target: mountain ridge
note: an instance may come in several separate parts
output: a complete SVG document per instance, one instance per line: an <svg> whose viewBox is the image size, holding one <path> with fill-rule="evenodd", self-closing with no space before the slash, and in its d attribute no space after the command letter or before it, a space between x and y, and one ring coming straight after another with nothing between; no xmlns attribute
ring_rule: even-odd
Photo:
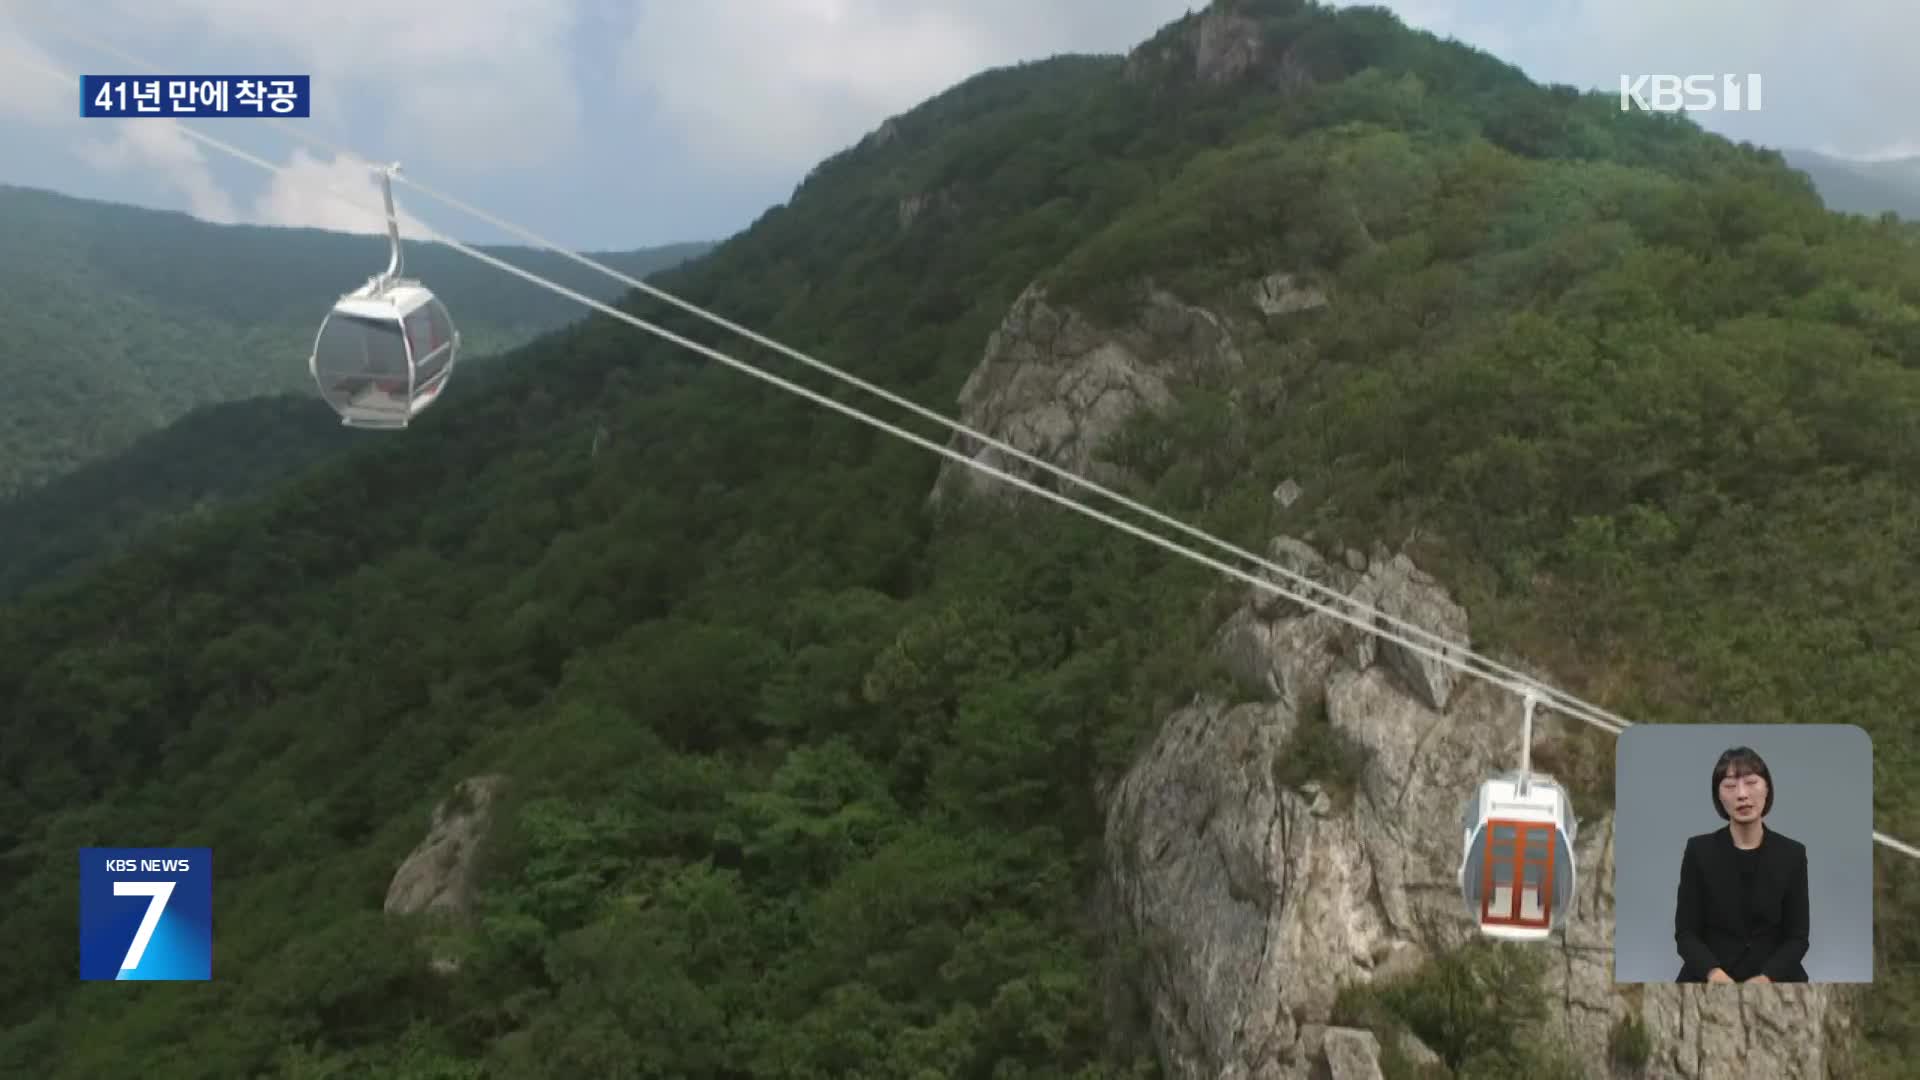
<svg viewBox="0 0 1920 1080"><path fill-rule="evenodd" d="M1251 789L1298 821L1389 777L1379 752L1405 748L1366 700L1263 725L1266 687L1329 650L1274 648L1286 619L1251 619L1245 591L1117 533L1022 500L927 500L942 471L930 457L595 316L554 332L406 434L324 462L257 501L225 508L0 611L0 737L25 751L0 761L0 938L21 946L0 984L0 1067L59 1080L142 1063L151 1075L674 1076L1013 1075L1102 1080L1181 1074L1189 1054L1141 1032L1200 1033L1250 1075L1305 1076L1371 1041L1393 1075L1601 1076L1621 1067L1716 1079L1745 1043L1674 1046L1709 1006L1740 1013L1728 1030L1889 1078L1912 1056L1920 875L1878 855L1875 986L1833 993L1832 1031L1768 1030L1780 1015L1683 987L1580 1017L1580 1046L1604 1037L1610 1061L1565 1060L1582 1000L1561 998L1510 949L1356 958L1332 1012L1264 1017L1293 1041L1241 1042L1225 999L1195 956L1234 940L1182 919L1201 947L1100 911L1131 851L1207 868L1221 912L1278 902L1259 852L1137 832L1106 845L1115 786L1152 790L1154 752L1227 703L1252 737L1194 764L1192 791ZM1782 158L1552 86L1374 13L1268 0L1214 5L1121 58L1030 65L969 79L821 166L788 202L660 283L693 301L923 400L951 402L971 383L1000 417L1068 414L1031 428L1041 453L1109 463L1127 493L1255 550L1285 536L1354 568L1411 560L1472 616L1476 646L1636 719L1854 722L1877 735L1876 823L1920 833L1908 755L1920 490L1908 419L1920 399L1913 229L1831 214ZM216 848L222 979L143 995L75 992L70 976L72 850L137 835ZM1209 320L1156 316L1157 294L1233 326L1238 365L1165 365L1167 392L1095 438L1061 382L980 374L1052 338L1034 297L1105 332L1142 323L1177 340ZM486 829L460 911L387 911L437 813L470 805L475 778L489 778ZM1575 735L1547 741L1584 815L1611 805L1611 745ZM1131 386L1112 350L1073 348L1061 358ZM1298 954L1281 941L1258 964L1264 995ZM1222 624L1266 644L1221 665ZM700 341L726 341L682 312L658 320ZM1239 813L1220 833L1272 836L1272 822ZM1206 19L1231 47L1200 63ZM1388 694L1393 676L1377 666L1355 688ZM1277 274L1325 302L1286 302Z"/></svg>
<svg viewBox="0 0 1920 1080"><path fill-rule="evenodd" d="M1842 158L1803 149L1788 149L1784 154L1789 164L1810 176L1830 209L1847 213L1875 216L1892 212L1905 220L1920 220L1920 156L1871 161Z"/></svg>
<svg viewBox="0 0 1920 1080"><path fill-rule="evenodd" d="M97 459L201 405L302 389L309 382L304 357L330 305L386 264L386 238L304 228L206 223L179 211L155 210L0 184L0 229L21 241L0 252L0 373L16 391L0 403L0 496L26 491L84 461ZM408 242L408 273L424 279L449 305L469 359L496 353L580 317L570 300L521 287L517 280L439 245ZM602 300L618 296L622 287L553 253L525 247L481 247ZM638 277L710 249L699 243L596 255L601 261Z"/></svg>

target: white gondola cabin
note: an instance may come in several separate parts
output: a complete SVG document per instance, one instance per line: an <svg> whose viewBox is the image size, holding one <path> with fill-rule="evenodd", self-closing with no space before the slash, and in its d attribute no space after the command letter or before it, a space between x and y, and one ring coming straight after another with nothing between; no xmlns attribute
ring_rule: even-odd
<svg viewBox="0 0 1920 1080"><path fill-rule="evenodd" d="M1463 851L1458 877L1461 892L1482 933L1495 938L1524 941L1544 939L1563 923L1576 891L1577 873L1574 851L1578 823L1566 790L1552 777L1531 772L1532 721L1537 698L1529 690L1524 695L1520 769L1495 776L1482 783L1465 805Z"/></svg>
<svg viewBox="0 0 1920 1080"><path fill-rule="evenodd" d="M391 192L391 169L382 173L391 248L390 265L360 288L341 297L321 325L308 364L320 394L349 427L401 429L442 395L458 359L460 336L442 302L419 281L400 277L403 262Z"/></svg>
<svg viewBox="0 0 1920 1080"><path fill-rule="evenodd" d="M1511 940L1540 940L1563 923L1576 889L1576 867L1573 851L1578 826L1565 790L1551 778L1534 773L1522 791L1520 772L1510 772L1484 782L1466 805L1463 857L1458 876L1462 893L1483 934Z"/></svg>

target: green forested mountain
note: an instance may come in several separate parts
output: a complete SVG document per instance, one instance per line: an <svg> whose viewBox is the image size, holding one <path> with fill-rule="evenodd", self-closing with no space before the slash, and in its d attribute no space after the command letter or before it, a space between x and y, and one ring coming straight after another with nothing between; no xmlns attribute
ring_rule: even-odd
<svg viewBox="0 0 1920 1080"><path fill-rule="evenodd" d="M226 502L254 498L345 448L392 437L388 432L347 429L312 391L199 405L171 424L137 438L125 448L82 465L53 481L0 500L0 601L83 570L100 559L142 543L151 534L187 517L205 515ZM448 401L486 386L499 377L500 356L474 356L462 366Z"/></svg>
<svg viewBox="0 0 1920 1080"><path fill-rule="evenodd" d="M1871 162L1840 159L1806 150L1789 150L1784 155L1790 165L1805 172L1812 179L1828 207L1839 212L1877 216L1883 213L1893 213L1906 220L1920 220L1920 158L1906 158Z"/></svg>
<svg viewBox="0 0 1920 1080"><path fill-rule="evenodd" d="M937 458L598 316L515 352L486 387L451 399L403 435L345 449L260 501L215 509L75 580L0 610L0 942L0 1075L187 1077L1137 1077L1157 1072L1139 1017L1112 1011L1127 970L1092 918L1104 786L1166 713L1209 677L1199 656L1217 617L1210 573L1049 506L928 508ZM1530 84L1516 69L1368 10L1242 0L1262 37L1260 64L1196 69L1195 14L1123 57L1068 57L978 75L819 166L792 198L709 256L658 278L677 293L946 410L1014 298L1034 282L1096 319L1137 311L1146 282L1196 304L1246 307L1245 283L1278 271L1311 279L1330 305L1243 344L1245 370L1131 432L1124 458L1140 496L1250 548L1280 530L1354 546L1406 537L1471 606L1478 646L1536 658L1559 685L1644 721L1858 723L1875 737L1877 825L1920 837L1913 693L1920 687L1920 442L1920 268L1912 229L1833 214L1778 154L1729 144L1676 117L1621 113L1608 97ZM215 853L216 978L208 984L80 985L74 979L75 848L90 845L211 845ZM475 776L505 776L471 921L388 918L382 897L437 804ZM1920 1048L1920 875L1878 854L1875 985L1865 994L1855 1075L1895 1076ZM1497 1019L1455 1070L1466 1076L1541 1076ZM707 326L634 303L681 333L753 356ZM1300 476L1307 495L1284 510L1269 495L1278 476ZM819 376L758 357L811 386Z"/></svg>
<svg viewBox="0 0 1920 1080"><path fill-rule="evenodd" d="M315 394L277 395L199 406L163 428L136 438L128 447L81 466L51 482L0 501L0 598L9 598L30 587L85 568L98 559L142 542L149 533L232 500L258 496L344 448L388 434L344 428ZM461 390L466 390L471 371L462 371Z"/></svg>
<svg viewBox="0 0 1920 1080"><path fill-rule="evenodd" d="M164 426L196 406L306 388L306 354L331 303L387 264L386 239L305 229L212 225L182 214L79 199L33 189L0 186L0 334L0 376L9 390L0 400L0 498L21 491L125 447L136 437ZM435 288L452 310L469 357L499 352L582 315L580 306L442 246L409 244L406 269ZM560 256L533 248L495 247L482 249L603 300L618 295L622 286ZM704 243L593 256L638 277L706 250Z"/></svg>

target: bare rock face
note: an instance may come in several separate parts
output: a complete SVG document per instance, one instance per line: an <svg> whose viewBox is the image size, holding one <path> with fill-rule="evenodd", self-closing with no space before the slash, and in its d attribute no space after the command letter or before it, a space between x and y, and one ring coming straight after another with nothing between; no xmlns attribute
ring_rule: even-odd
<svg viewBox="0 0 1920 1080"><path fill-rule="evenodd" d="M1216 5L1185 20L1178 30L1141 45L1130 56L1122 76L1132 82L1156 77L1184 83L1193 82L1217 86L1236 81L1255 69L1264 54L1260 24L1245 15Z"/></svg>
<svg viewBox="0 0 1920 1080"><path fill-rule="evenodd" d="M1311 49L1297 40L1287 41L1270 36L1262 21L1229 0L1216 0L1202 11L1183 20L1176 29L1139 46L1129 57L1122 76L1130 81L1156 80L1175 85L1225 86L1244 81L1254 81L1282 92L1294 92L1313 83L1312 71L1301 55Z"/></svg>
<svg viewBox="0 0 1920 1080"><path fill-rule="evenodd" d="M1145 950L1142 987L1163 1065L1171 1077L1237 1079L1379 1075L1379 1035L1330 1026L1339 987L1409 972L1477 935L1457 886L1463 807L1479 781L1518 764L1520 705L1509 693L1362 633L1331 615L1259 591L1222 626L1216 646L1252 700L1235 705L1202 697L1168 718L1157 738L1110 793L1106 836L1111 894L1127 931ZM1738 1076L1825 1077L1830 1054L1824 1034L1847 1022L1826 988L1650 985L1628 993L1611 980L1613 829L1610 815L1579 822L1575 851L1579 877L1567 932L1536 947L1552 954L1542 988L1550 1007L1542 1035L1559 1042L1596 1077L1610 1076L1609 1041L1617 1021L1637 1015L1653 1045L1643 1076L1704 1080ZM1467 613L1408 559L1377 547L1362 573L1294 539L1280 538L1267 554L1288 570L1467 645ZM1318 781L1291 788L1278 781L1297 731L1322 722L1360 751L1350 793L1337 799ZM1411 1039L1399 1051L1415 1061L1434 1061L1432 1052ZM1556 721L1543 718L1535 737L1546 742Z"/></svg>
<svg viewBox="0 0 1920 1080"><path fill-rule="evenodd" d="M1380 1051L1378 1039L1372 1032L1345 1028L1332 1028L1327 1031L1323 1043L1323 1053L1331 1080L1384 1080L1378 1060Z"/></svg>
<svg viewBox="0 0 1920 1080"><path fill-rule="evenodd" d="M1402 624L1416 625L1447 640L1467 643L1468 614L1427 575L1416 568L1403 554L1395 557L1364 580L1354 596ZM1395 630L1396 635L1407 641L1381 640L1378 645L1381 659L1398 673L1426 706L1444 711L1456 685L1456 669L1429 654L1458 657L1457 651ZM1380 628L1392 629L1383 619Z"/></svg>
<svg viewBox="0 0 1920 1080"><path fill-rule="evenodd" d="M388 913L405 915L429 912L465 913L471 900L471 880L474 857L490 823L492 804L506 782L503 776L479 776L461 782L453 796L436 807L427 836L400 866L391 881L383 909Z"/></svg>
<svg viewBox="0 0 1920 1080"><path fill-rule="evenodd" d="M1262 42L1259 24L1246 16L1219 9L1211 9L1199 19L1194 48L1194 72L1197 80L1205 84L1222 85L1238 80L1255 67L1262 55Z"/></svg>
<svg viewBox="0 0 1920 1080"><path fill-rule="evenodd" d="M1142 410L1161 410L1173 402L1173 387L1212 368L1238 368L1244 361L1226 322L1214 314L1155 289L1130 326L1100 327L1076 311L1051 305L1037 284L1021 294L987 345L984 358L960 392L960 419L969 426L1028 454L1098 482L1111 483L1120 475L1115 467L1099 458L1099 451L1126 422ZM1061 490L1061 485L1021 459L957 434L949 445L985 465ZM958 490L1008 495L1018 490L974 469L950 462L942 471L931 498L937 503Z"/></svg>
<svg viewBox="0 0 1920 1080"><path fill-rule="evenodd" d="M1322 290L1298 283L1294 275L1285 273L1274 273L1261 278L1249 287L1254 303L1265 316L1280 317L1303 311L1315 310L1327 307L1330 301Z"/></svg>
<svg viewBox="0 0 1920 1080"><path fill-rule="evenodd" d="M1108 825L1110 855L1121 869L1116 896L1147 947L1154 1034L1164 1066L1173 1076L1214 1076L1229 1080L1259 1075L1248 1066L1277 1061L1300 1034L1286 999L1287 942L1276 940L1272 906L1277 894L1309 898L1290 878L1314 872L1288 858L1288 827L1304 827L1314 813L1308 799L1276 790L1260 769L1285 743L1292 717L1274 705L1227 710L1213 703L1184 710L1170 719L1160 739L1116 793ZM1315 922L1328 922L1348 895L1322 889ZM1338 867L1320 868L1323 885L1338 875ZM1300 929L1306 919L1288 920Z"/></svg>
<svg viewBox="0 0 1920 1080"><path fill-rule="evenodd" d="M1830 988L1817 985L1792 985L1765 987L1685 987L1678 985L1647 986L1645 1022L1656 1047L1646 1075L1691 1080L1731 1080L1748 1077L1828 1077L1827 1031L1847 1027L1847 1019L1837 1016Z"/></svg>
<svg viewBox="0 0 1920 1080"><path fill-rule="evenodd" d="M897 213L900 228L905 231L929 211L949 213L958 209L959 203L951 187L934 191L910 194L902 197L898 202Z"/></svg>

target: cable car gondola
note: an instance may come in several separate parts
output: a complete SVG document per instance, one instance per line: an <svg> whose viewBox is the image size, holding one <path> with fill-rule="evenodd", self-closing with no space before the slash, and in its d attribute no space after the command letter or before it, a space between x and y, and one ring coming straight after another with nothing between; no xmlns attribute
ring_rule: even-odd
<svg viewBox="0 0 1920 1080"><path fill-rule="evenodd" d="M1482 934L1499 939L1526 941L1544 939L1563 924L1575 893L1577 874L1574 852L1577 823L1567 791L1552 777L1530 771L1530 753L1535 696L1525 694L1520 769L1493 776L1481 784L1465 806L1463 856L1458 875L1463 897Z"/></svg>
<svg viewBox="0 0 1920 1080"><path fill-rule="evenodd" d="M381 170L391 252L389 266L356 291L342 295L323 322L310 355L309 369L323 398L341 417L344 426L399 430L436 401L444 391L458 359L460 336L442 302L419 281L399 276L404 265L390 184L397 165Z"/></svg>

